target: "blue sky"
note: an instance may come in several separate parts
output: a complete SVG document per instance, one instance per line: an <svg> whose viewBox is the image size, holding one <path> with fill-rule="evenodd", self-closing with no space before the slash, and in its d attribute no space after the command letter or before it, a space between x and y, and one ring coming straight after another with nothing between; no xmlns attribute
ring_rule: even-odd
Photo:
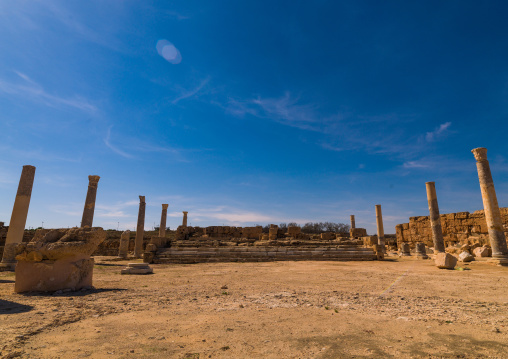
<svg viewBox="0 0 508 359"><path fill-rule="evenodd" d="M0 221L9 221L22 165L31 164L37 167L27 226L63 227L79 225L90 174L100 175L94 224L106 228L135 229L139 195L147 196L146 230L159 222L161 203L169 203L168 225L174 229L181 221L181 211L188 211L191 225L246 225L287 222L328 221L349 223L349 214L356 214L356 224L375 234L375 204L382 204L386 233L394 233L395 224L407 222L409 216L428 215L425 181L435 181L441 213L481 210L482 203L472 148L487 147L500 205L508 207L507 119L508 109L508 3L502 1L212 1L45 1L1 0L0 7Z"/></svg>

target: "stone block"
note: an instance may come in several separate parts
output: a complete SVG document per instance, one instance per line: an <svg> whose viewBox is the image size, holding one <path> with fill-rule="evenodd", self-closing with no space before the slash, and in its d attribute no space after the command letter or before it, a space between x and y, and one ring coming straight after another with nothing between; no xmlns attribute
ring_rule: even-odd
<svg viewBox="0 0 508 359"><path fill-rule="evenodd" d="M336 234L332 232L324 232L326 233L321 233L321 239L324 240L332 240L336 239Z"/></svg>
<svg viewBox="0 0 508 359"><path fill-rule="evenodd" d="M435 264L436 266L441 269L454 269L457 263L457 258L454 256L448 253L439 253L436 255Z"/></svg>
<svg viewBox="0 0 508 359"><path fill-rule="evenodd" d="M301 232L301 228L298 226L289 226L288 229L288 235L292 237L294 237L300 234Z"/></svg>
<svg viewBox="0 0 508 359"><path fill-rule="evenodd" d="M487 247L478 247L473 250L474 257L489 257L493 254L491 254L491 249Z"/></svg>
<svg viewBox="0 0 508 359"><path fill-rule="evenodd" d="M129 263L127 267L121 270L121 274L132 274L137 275L152 274L153 270L148 264L144 263Z"/></svg>
<svg viewBox="0 0 508 359"><path fill-rule="evenodd" d="M365 228L352 228L354 229L350 229L350 237L354 238L358 238L367 236L367 232Z"/></svg>
<svg viewBox="0 0 508 359"><path fill-rule="evenodd" d="M469 253L468 251L463 251L459 256L459 260L463 262L470 262L474 260L474 256Z"/></svg>
<svg viewBox="0 0 508 359"><path fill-rule="evenodd" d="M67 257L54 261L47 260L39 261L19 261L15 270L16 275L15 288L16 293L35 291L54 291L67 289L74 290L92 286L92 281L94 260L88 256L83 254Z"/></svg>

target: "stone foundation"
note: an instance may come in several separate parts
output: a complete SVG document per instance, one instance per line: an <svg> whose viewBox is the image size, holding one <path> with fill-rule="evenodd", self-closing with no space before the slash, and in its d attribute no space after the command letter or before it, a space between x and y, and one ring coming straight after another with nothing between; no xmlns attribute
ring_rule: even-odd
<svg viewBox="0 0 508 359"><path fill-rule="evenodd" d="M54 291L68 289L75 291L85 287L92 287L92 277L94 264L94 260L88 256L84 255L79 255L53 261L30 262L24 261L19 261L16 266L15 272L16 276L15 287L15 293L35 291Z"/></svg>

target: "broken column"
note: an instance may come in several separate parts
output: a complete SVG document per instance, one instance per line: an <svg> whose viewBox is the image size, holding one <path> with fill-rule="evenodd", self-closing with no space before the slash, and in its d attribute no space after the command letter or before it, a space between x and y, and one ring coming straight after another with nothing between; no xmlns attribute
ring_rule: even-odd
<svg viewBox="0 0 508 359"><path fill-rule="evenodd" d="M187 216L188 212L187 211L183 211L183 220L182 225L183 227L187 227Z"/></svg>
<svg viewBox="0 0 508 359"><path fill-rule="evenodd" d="M166 228L167 214L168 204L162 204L162 208L160 225L159 230L159 237L165 237L166 235Z"/></svg>
<svg viewBox="0 0 508 359"><path fill-rule="evenodd" d="M98 182L101 176L93 175L88 176L89 180L89 184L83 212L81 224L81 227L92 227L94 212L96 198Z"/></svg>
<svg viewBox="0 0 508 359"><path fill-rule="evenodd" d="M15 292L74 290L91 287L93 274L94 260L91 255L106 238L106 232L101 228L84 227L80 228L45 230L37 230L32 240L28 243L20 243L15 250L20 254L15 257L18 261L16 268Z"/></svg>
<svg viewBox="0 0 508 359"><path fill-rule="evenodd" d="M23 238L31 196L35 173L36 168L34 166L24 165L22 171L12 212L4 248L1 267L5 269L12 270L14 269L16 262L15 258L16 252L16 246L21 243Z"/></svg>
<svg viewBox="0 0 508 359"><path fill-rule="evenodd" d="M508 264L508 250L501 217L489 164L487 157L487 148L477 148L472 150L476 161L480 185L484 208L485 216L488 228L490 243L492 250L492 257L500 259L505 263Z"/></svg>
<svg viewBox="0 0 508 359"><path fill-rule="evenodd" d="M136 233L135 241L134 256L138 258L142 257L143 251L143 237L144 233L145 211L146 205L145 200L145 196L139 196L140 202L139 206L137 226Z"/></svg>
<svg viewBox="0 0 508 359"><path fill-rule="evenodd" d="M127 258L128 254L128 250L130 238L130 230L125 230L121 235L119 247L119 252L118 257L123 258Z"/></svg>
<svg viewBox="0 0 508 359"><path fill-rule="evenodd" d="M378 245L380 245L384 247L385 245L384 233L382 216L381 205L375 205L376 217L377 228L378 240Z"/></svg>
<svg viewBox="0 0 508 359"><path fill-rule="evenodd" d="M351 229L354 229L355 227L355 217L354 215L350 215L350 220L351 226L350 224Z"/></svg>
<svg viewBox="0 0 508 359"><path fill-rule="evenodd" d="M415 253L418 259L428 259L428 257L426 251L426 247L424 243L422 242L417 242L415 246Z"/></svg>
<svg viewBox="0 0 508 359"><path fill-rule="evenodd" d="M436 191L435 186L435 182L426 182L426 187L428 203L430 216L429 216L434 244L434 248L436 252L445 252L445 248L441 222L437 199Z"/></svg>
<svg viewBox="0 0 508 359"><path fill-rule="evenodd" d="M278 226L274 224L271 224L269 229L269 233L268 238L270 240L277 240L278 234Z"/></svg>
<svg viewBox="0 0 508 359"><path fill-rule="evenodd" d="M406 242L402 242L400 246L399 256L409 256L411 255L410 250L410 244Z"/></svg>

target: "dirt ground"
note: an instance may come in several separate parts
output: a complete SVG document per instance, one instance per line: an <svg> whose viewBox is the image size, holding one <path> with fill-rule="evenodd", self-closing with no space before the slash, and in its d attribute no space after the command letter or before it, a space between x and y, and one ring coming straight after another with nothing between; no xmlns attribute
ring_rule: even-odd
<svg viewBox="0 0 508 359"><path fill-rule="evenodd" d="M154 275L119 275L120 270L127 262L111 262L105 257L97 258L94 273L94 289L77 292L21 295L13 293L14 273L0 273L0 358L319 358L508 358L508 268L497 267L482 261L460 266L469 270L440 270L433 266L433 261L391 256L385 261L359 262L299 262L231 263L180 265L153 265Z"/></svg>

